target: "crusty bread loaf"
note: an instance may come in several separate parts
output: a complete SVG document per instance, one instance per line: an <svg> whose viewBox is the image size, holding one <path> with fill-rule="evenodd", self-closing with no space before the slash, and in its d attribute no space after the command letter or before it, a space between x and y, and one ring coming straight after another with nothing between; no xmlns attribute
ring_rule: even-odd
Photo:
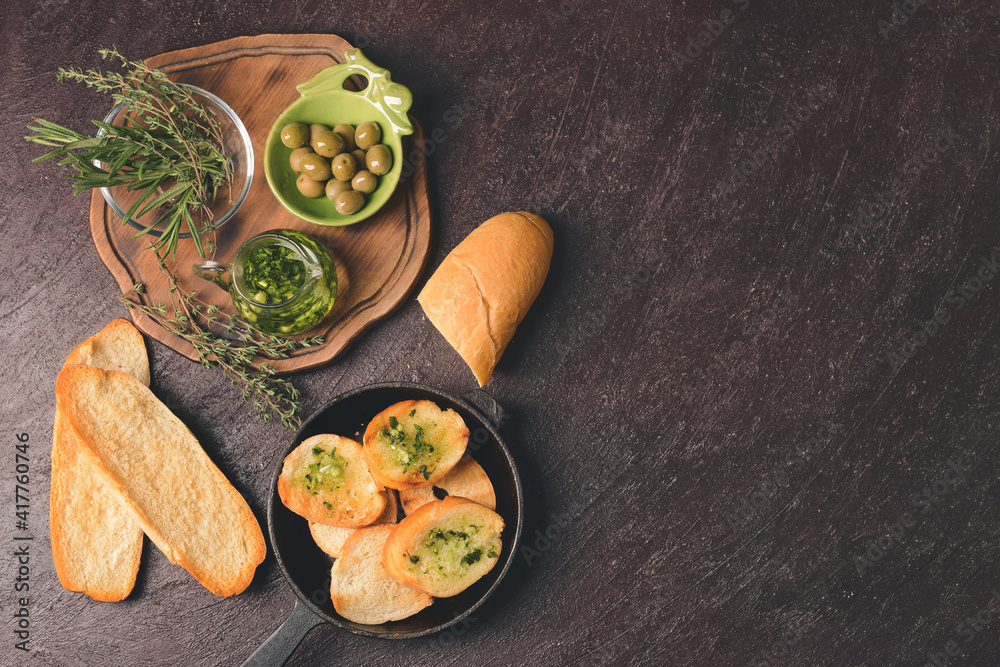
<svg viewBox="0 0 1000 667"><path fill-rule="evenodd" d="M328 525L310 521L309 526L312 537L319 548L333 558L339 558L344 543L351 534L361 528L347 528ZM390 489L386 491L388 498L385 509L381 515L371 525L394 524L398 521L398 508L395 491Z"/></svg>
<svg viewBox="0 0 1000 667"><path fill-rule="evenodd" d="M242 592L251 582L256 568L266 556L266 546L260 526L244 499L214 464L185 425L158 400L149 389L127 374L84 366L66 366L59 374L56 385L57 403L80 442L80 451L91 458L124 507L131 512L135 521L174 564L182 566L215 595L228 596Z"/></svg>
<svg viewBox="0 0 1000 667"><path fill-rule="evenodd" d="M448 474L430 486L400 491L400 499L404 512L408 515L416 511L419 507L436 500L435 489L440 488L448 495L467 498L492 510L496 509L496 498L493 486L488 476L481 466L470 456L467 452Z"/></svg>
<svg viewBox="0 0 1000 667"><path fill-rule="evenodd" d="M361 445L355 441L338 435L322 434L306 439L286 457L278 480L277 489L282 502L292 511L314 522L348 528L355 528L372 524L383 512L387 503L387 496L376 483L367 467Z"/></svg>
<svg viewBox="0 0 1000 667"><path fill-rule="evenodd" d="M483 223L449 253L420 292L418 299L427 317L468 364L482 387L488 382L501 355L542 287L550 266L554 239L552 230L543 218L527 212L499 214Z"/></svg>
<svg viewBox="0 0 1000 667"><path fill-rule="evenodd" d="M354 622L373 625L406 618L429 606L433 600L430 596L399 584L384 569L381 556L387 536L392 530L392 526L383 524L355 530L344 544L341 554L332 567L330 592L334 607L340 615Z"/></svg>
<svg viewBox="0 0 1000 667"><path fill-rule="evenodd" d="M67 590L84 593L98 601L118 601L126 598L133 588L140 563L143 533L131 516L116 500L117 494L105 481L90 459L82 454L74 430L68 427L61 409L57 407L54 421L50 499L50 527L52 554L59 581ZM146 386L151 379L143 336L125 319L116 319L71 351L64 365L85 365L128 373Z"/></svg>
<svg viewBox="0 0 1000 667"><path fill-rule="evenodd" d="M432 485L446 475L461 458L467 446L469 431L461 416L451 409L442 410L430 400L410 400L397 403L380 412L369 422L364 435L364 456L373 477L380 486L400 490Z"/></svg>
<svg viewBox="0 0 1000 667"><path fill-rule="evenodd" d="M387 572L400 583L435 597L451 597L463 591L490 571L498 561L502 546L501 535L504 525L503 519L491 510L464 498L450 496L422 506L395 526L386 541L382 557L383 564Z"/></svg>

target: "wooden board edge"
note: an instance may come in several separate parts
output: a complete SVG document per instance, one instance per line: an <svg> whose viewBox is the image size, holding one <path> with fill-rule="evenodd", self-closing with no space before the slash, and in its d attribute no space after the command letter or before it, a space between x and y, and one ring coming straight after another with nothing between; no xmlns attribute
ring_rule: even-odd
<svg viewBox="0 0 1000 667"><path fill-rule="evenodd" d="M278 34L267 33L253 36L239 36L210 44L220 48L209 57L200 53L206 45L200 45L157 54L148 58L147 63L156 68L165 62L164 68L167 72L204 66L218 60L232 58L236 51L251 51L265 47L274 48L275 44L283 44L294 51L305 49L315 51L319 48L316 44L302 45L301 40L313 40L326 43L324 46L335 61L343 62L343 52L355 47L340 36L326 33Z"/></svg>

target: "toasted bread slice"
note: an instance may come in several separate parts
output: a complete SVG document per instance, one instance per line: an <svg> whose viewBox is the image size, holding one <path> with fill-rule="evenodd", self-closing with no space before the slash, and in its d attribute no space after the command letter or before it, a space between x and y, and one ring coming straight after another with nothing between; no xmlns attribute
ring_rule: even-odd
<svg viewBox="0 0 1000 667"><path fill-rule="evenodd" d="M105 482L102 474L87 457L81 454L76 434L66 423L61 410L57 406L53 429L52 463L50 497L50 529L53 560L59 581L67 590L83 593L98 601L118 601L126 598L134 586L141 558L143 533L131 516L116 500L116 494ZM150 380L148 358L142 335L125 319L116 319L71 351L64 365L85 365L128 373L148 387Z"/></svg>
<svg viewBox="0 0 1000 667"><path fill-rule="evenodd" d="M277 486L279 496L287 508L313 522L348 528L355 528L372 524L384 512L388 497L374 481L365 462L361 445L355 441L338 435L322 434L306 439L285 458Z"/></svg>
<svg viewBox="0 0 1000 667"><path fill-rule="evenodd" d="M371 420L364 434L364 453L373 477L380 486L401 490L432 485L445 476L461 458L467 446L469 431L462 418L453 410L442 410L430 400L411 400L397 403L382 411Z"/></svg>
<svg viewBox="0 0 1000 667"><path fill-rule="evenodd" d="M80 450L94 462L121 504L131 512L135 521L173 563L183 567L215 595L228 596L242 592L251 582L256 568L266 556L266 546L260 526L244 499L209 458L191 432L143 385L128 374L84 366L68 366L59 373L56 385L57 403L80 442Z"/></svg>
<svg viewBox="0 0 1000 667"><path fill-rule="evenodd" d="M339 558L344 543L351 534L360 528L347 528L327 525L310 521L309 526L312 537L319 548L333 558ZM394 524L398 521L398 509L395 491L390 489L386 492L388 497L385 510L371 525Z"/></svg>
<svg viewBox="0 0 1000 667"><path fill-rule="evenodd" d="M356 529L344 544L340 556L332 566L330 595L335 609L342 616L354 622L373 625L406 618L429 606L433 600L430 596L397 583L383 568L381 556L386 539L394 527L385 524Z"/></svg>
<svg viewBox="0 0 1000 667"><path fill-rule="evenodd" d="M467 452L448 474L432 485L398 492L404 512L408 515L413 513L420 507L437 499L434 489L441 489L448 495L467 498L492 510L496 509L496 498L494 489L487 474Z"/></svg>
<svg viewBox="0 0 1000 667"><path fill-rule="evenodd" d="M504 525L503 519L493 511L465 498L451 496L422 506L395 526L386 541L382 557L383 564L387 572L400 583L435 597L451 597L463 591L490 571L498 561L502 546L501 535Z"/></svg>
<svg viewBox="0 0 1000 667"><path fill-rule="evenodd" d="M142 334L127 320L119 318L112 321L92 337L84 341L71 352L64 365L84 365L109 370L116 370L133 376L141 383L148 387L150 383L150 373L147 352Z"/></svg>

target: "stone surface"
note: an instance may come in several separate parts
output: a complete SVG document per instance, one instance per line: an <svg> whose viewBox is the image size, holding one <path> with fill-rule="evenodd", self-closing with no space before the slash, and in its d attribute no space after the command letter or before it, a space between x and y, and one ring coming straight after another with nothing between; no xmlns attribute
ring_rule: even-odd
<svg viewBox="0 0 1000 667"><path fill-rule="evenodd" d="M330 31L351 40L414 92L414 112L434 143L429 168L435 229L432 268L476 225L499 211L528 209L549 219L557 236L550 278L486 389L514 415L504 432L523 474L529 510L524 551L501 588L465 631L402 642L381 642L321 625L310 633L288 664L882 665L951 659L969 665L996 664L998 551L996 422L1000 412L997 281L990 266L1000 254L996 216L997 8L986 2L905 3L855 7L832 3L601 3L585 0L483 3L353 2L7 2L0 10L0 245L8 253L0 271L0 397L6 463L0 466L0 663L34 665L237 665L282 623L294 601L271 554L245 594L216 599L147 543L136 592L124 603L102 604L62 590L53 571L47 535L48 456L56 372L73 346L124 312L87 231L88 197L74 198L55 164L30 164L40 150L20 140L32 115L83 129L108 106L100 94L53 80L56 67L98 65L97 46L115 44L135 58L247 34ZM154 390L187 423L264 523L267 485L289 431L260 421L223 378L154 343L150 345ZM411 300L332 365L296 376L308 414L340 392L374 381L415 380L461 394L475 385L472 375ZM16 435L30 436L29 528L16 529ZM17 592L16 535L30 540L30 592ZM29 598L30 651L15 650L20 595Z"/></svg>

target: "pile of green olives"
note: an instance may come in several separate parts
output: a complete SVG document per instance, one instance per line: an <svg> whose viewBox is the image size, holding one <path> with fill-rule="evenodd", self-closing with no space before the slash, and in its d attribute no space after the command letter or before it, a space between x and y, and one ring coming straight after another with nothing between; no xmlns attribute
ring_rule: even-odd
<svg viewBox="0 0 1000 667"><path fill-rule="evenodd" d="M338 124L332 130L326 125L294 122L283 126L280 136L282 143L292 150L289 160L292 170L297 174L296 187L303 196L315 199L325 195L334 202L337 212L343 215L351 215L361 210L366 202L366 196L374 192L378 185L378 177L388 173L393 163L392 151L380 142L382 137L380 127L374 122L365 122L355 127L348 124Z"/></svg>

